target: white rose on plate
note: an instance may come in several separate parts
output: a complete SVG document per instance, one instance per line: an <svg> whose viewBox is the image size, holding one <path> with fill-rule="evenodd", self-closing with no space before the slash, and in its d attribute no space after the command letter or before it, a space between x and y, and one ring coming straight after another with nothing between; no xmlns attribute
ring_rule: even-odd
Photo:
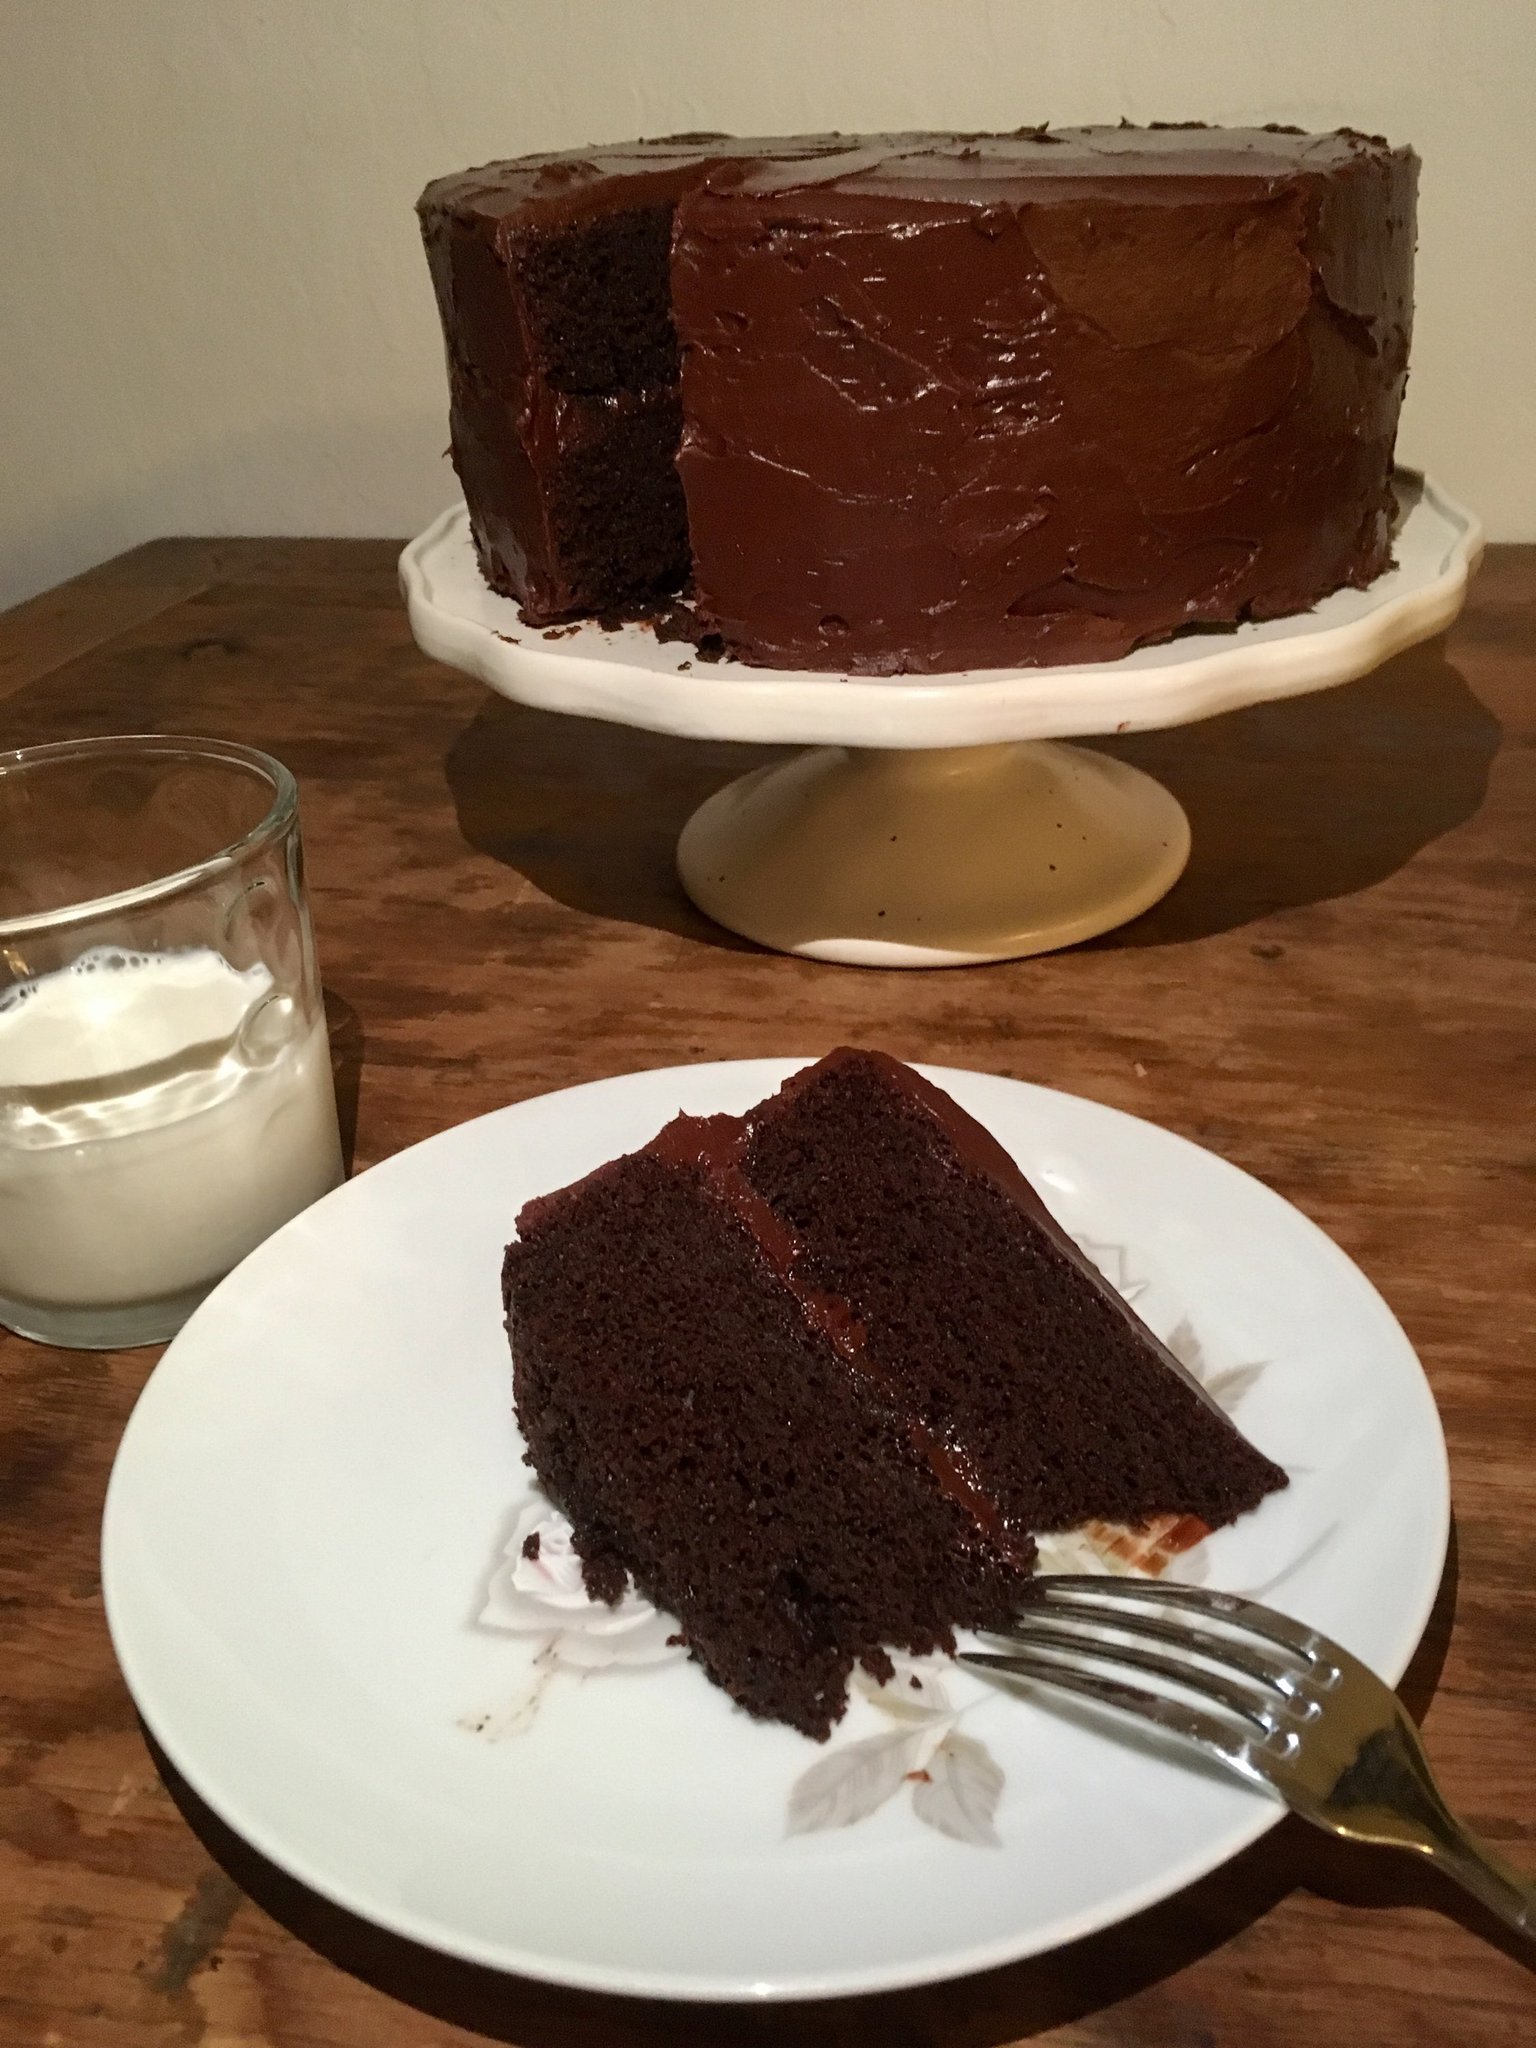
<svg viewBox="0 0 1536 2048"><path fill-rule="evenodd" d="M665 1663L685 1654L676 1620L657 1609L630 1587L614 1607L592 1599L586 1588L569 1521L545 1501L534 1501L524 1508L490 1582L479 1624L492 1629L545 1638L545 1654L564 1665L591 1671L614 1665L639 1666ZM525 1554L534 1536L533 1556Z"/></svg>

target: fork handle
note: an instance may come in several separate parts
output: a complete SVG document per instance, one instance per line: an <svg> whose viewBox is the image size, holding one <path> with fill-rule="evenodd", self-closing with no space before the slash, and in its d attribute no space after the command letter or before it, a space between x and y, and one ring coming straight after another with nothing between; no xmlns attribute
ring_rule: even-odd
<svg viewBox="0 0 1536 2048"><path fill-rule="evenodd" d="M1442 1828L1430 1854L1439 1867L1511 1928L1536 1942L1536 1882L1520 1873L1488 1845L1459 1822Z"/></svg>

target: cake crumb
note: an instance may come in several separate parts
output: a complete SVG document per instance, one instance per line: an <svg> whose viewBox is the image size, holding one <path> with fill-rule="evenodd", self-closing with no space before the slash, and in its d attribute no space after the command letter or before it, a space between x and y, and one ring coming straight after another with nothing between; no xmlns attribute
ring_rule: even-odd
<svg viewBox="0 0 1536 2048"><path fill-rule="evenodd" d="M536 1561L539 1555L541 1539L539 1530L533 1530L525 1540L522 1546L521 1556L530 1561Z"/></svg>

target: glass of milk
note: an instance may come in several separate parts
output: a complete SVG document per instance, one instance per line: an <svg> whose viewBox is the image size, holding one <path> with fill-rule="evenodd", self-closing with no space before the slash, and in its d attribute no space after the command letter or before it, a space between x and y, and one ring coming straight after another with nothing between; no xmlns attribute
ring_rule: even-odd
<svg viewBox="0 0 1536 2048"><path fill-rule="evenodd" d="M120 1348L168 1339L218 1280L270 1233L341 1180L343 1171L322 998L305 895L295 781L275 759L231 742L167 737L112 737L0 752L0 1323L29 1338L75 1348Z"/></svg>

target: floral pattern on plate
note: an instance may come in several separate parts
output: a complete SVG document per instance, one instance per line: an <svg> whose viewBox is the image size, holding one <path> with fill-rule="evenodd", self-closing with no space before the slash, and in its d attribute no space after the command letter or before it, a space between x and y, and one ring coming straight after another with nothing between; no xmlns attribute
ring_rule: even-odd
<svg viewBox="0 0 1536 2048"><path fill-rule="evenodd" d="M687 1654L677 1622L629 1587L615 1606L594 1600L586 1589L570 1522L541 1495L524 1505L488 1583L478 1621L479 1627L538 1639L529 1684L508 1704L498 1710L463 1716L460 1726L495 1741L520 1732L532 1723L553 1678L562 1670L583 1676L614 1668L636 1668L673 1662Z"/></svg>
<svg viewBox="0 0 1536 2048"><path fill-rule="evenodd" d="M916 1820L961 1843L995 1847L1004 1774L985 1744L960 1723L999 1697L988 1687L957 1708L949 1688L956 1670L948 1657L913 1658L892 1652L893 1675L882 1683L859 1667L852 1678L852 1698L874 1708L885 1724L874 1733L845 1738L842 1729L788 1790L786 1834L795 1835L845 1828L863 1821L905 1791ZM614 1607L592 1599L586 1589L569 1521L541 1495L524 1504L486 1586L479 1627L537 1639L528 1685L499 1710L463 1716L459 1725L494 1742L528 1729L559 1672L581 1680L605 1672L669 1664L688 1655L677 1621L630 1587ZM1169 1576L1193 1583L1204 1576L1203 1522L1169 1514L1133 1528L1095 1520L1076 1530L1037 1536L1039 1572ZM1192 1323L1181 1315L1162 1341L1228 1414L1234 1411L1264 1368L1256 1363L1213 1369ZM1131 1273L1123 1247L1084 1242L1083 1249L1129 1302L1146 1295L1150 1282Z"/></svg>
<svg viewBox="0 0 1536 2048"><path fill-rule="evenodd" d="M948 1660L938 1657L916 1660L892 1654L893 1676L881 1684L858 1668L853 1678L854 1691L870 1701L891 1724L872 1736L834 1745L794 1781L788 1800L787 1833L799 1834L849 1826L869 1816L903 1789L911 1787L913 1813L920 1821L959 1841L986 1846L999 1845L994 1820L1005 1776L984 1744L958 1729L965 1710L954 1709L942 1675Z"/></svg>

